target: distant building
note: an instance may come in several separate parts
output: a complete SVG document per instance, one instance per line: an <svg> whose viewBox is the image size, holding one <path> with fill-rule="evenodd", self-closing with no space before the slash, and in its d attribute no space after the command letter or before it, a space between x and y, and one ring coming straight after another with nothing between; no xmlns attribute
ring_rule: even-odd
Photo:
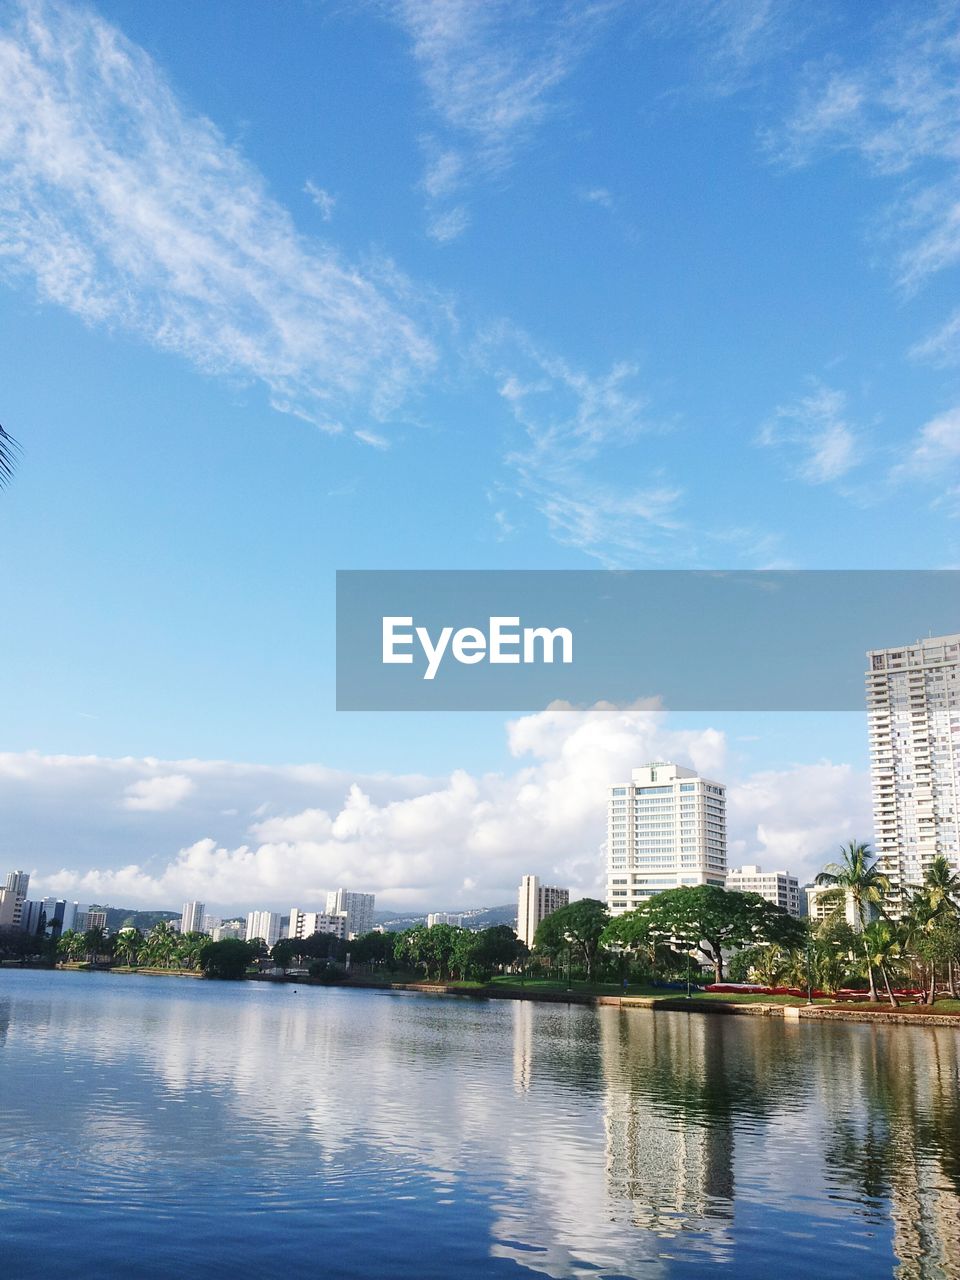
<svg viewBox="0 0 960 1280"><path fill-rule="evenodd" d="M65 933L74 929L78 904L53 897L49 897L42 900L42 905L46 920L45 931L48 937L58 937Z"/></svg>
<svg viewBox="0 0 960 1280"><path fill-rule="evenodd" d="M569 889L542 885L536 875L524 875L521 880L518 897L517 936L532 949L537 928L543 919L569 904Z"/></svg>
<svg viewBox="0 0 960 1280"><path fill-rule="evenodd" d="M700 776L697 772L671 763L655 762L633 770L630 782L612 786L609 792L607 859L607 907L614 916L638 907L658 892L683 886L710 884L724 887L726 878L726 829L725 786Z"/></svg>
<svg viewBox="0 0 960 1280"><path fill-rule="evenodd" d="M21 916L29 885L29 873L15 869L7 874L4 886L0 891L0 927L18 929L22 927Z"/></svg>
<svg viewBox="0 0 960 1280"><path fill-rule="evenodd" d="M353 892L340 888L327 894L326 915L347 915L347 938L356 937L372 931L374 926L374 915L375 895L371 893Z"/></svg>
<svg viewBox="0 0 960 1280"><path fill-rule="evenodd" d="M244 938L246 933L246 925L244 921L237 919L220 922L211 929L211 937L213 941L221 941L227 939L237 939Z"/></svg>
<svg viewBox="0 0 960 1280"><path fill-rule="evenodd" d="M106 929L106 911L94 908L84 904L76 904L75 918L73 927L76 932L84 932L96 928Z"/></svg>
<svg viewBox="0 0 960 1280"><path fill-rule="evenodd" d="M725 888L733 891L754 893L779 906L793 916L798 918L801 914L801 897L798 879L786 871L773 871L765 872L757 865L745 865L727 872Z"/></svg>
<svg viewBox="0 0 960 1280"><path fill-rule="evenodd" d="M426 923L428 928L441 924L449 925L458 927L462 926L463 920L463 914L458 914L442 912L435 912L427 915Z"/></svg>
<svg viewBox="0 0 960 1280"><path fill-rule="evenodd" d="M826 885L809 884L804 889L807 901L807 914L813 923L819 923L832 916L839 915L857 932L861 932L862 924L858 915L852 891L846 890L842 898L838 897L836 888ZM869 903L865 908L866 924L876 918L880 913Z"/></svg>
<svg viewBox="0 0 960 1280"><path fill-rule="evenodd" d="M921 884L933 859L942 855L956 872L960 868L960 639L960 633L924 639L910 645L867 652L866 690L870 744L875 840L878 868L891 882L890 914L897 915L902 909L903 895Z"/></svg>
<svg viewBox="0 0 960 1280"><path fill-rule="evenodd" d="M279 939L282 926L282 918L279 913L262 910L248 913L246 923L245 940L250 941L261 939L271 948Z"/></svg>
<svg viewBox="0 0 960 1280"><path fill-rule="evenodd" d="M201 902L187 902L183 906L180 924L180 930L182 934L204 932L204 920L205 904Z"/></svg>
<svg viewBox="0 0 960 1280"><path fill-rule="evenodd" d="M344 913L333 914L314 912L302 912L296 907L291 907L287 933L287 937L293 939L305 939L317 933L330 934L346 940L348 919Z"/></svg>
<svg viewBox="0 0 960 1280"><path fill-rule="evenodd" d="M24 932L34 936L41 933L45 918L43 905L42 901L32 900L27 900L22 903L19 928Z"/></svg>

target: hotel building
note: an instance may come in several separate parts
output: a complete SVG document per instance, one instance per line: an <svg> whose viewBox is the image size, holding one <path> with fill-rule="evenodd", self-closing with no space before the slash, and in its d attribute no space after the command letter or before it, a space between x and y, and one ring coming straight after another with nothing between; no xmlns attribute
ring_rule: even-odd
<svg viewBox="0 0 960 1280"><path fill-rule="evenodd" d="M935 857L944 856L955 870L960 870L960 842L957 823L960 818L960 633L922 640L902 647L868 651L866 681L876 853L881 871L891 880L891 914L902 911L902 894L921 884L926 870Z"/></svg>
<svg viewBox="0 0 960 1280"><path fill-rule="evenodd" d="M746 893L754 893L779 906L793 916L799 918L801 914L801 893L798 879L785 871L777 871L765 872L757 865L745 865L740 868L731 870L727 873L725 887L729 890Z"/></svg>
<svg viewBox="0 0 960 1280"><path fill-rule="evenodd" d="M607 850L607 907L614 916L636 908L654 894L672 888L710 884L724 888L726 879L726 828L725 787L677 764L657 762L633 770L631 781L610 787Z"/></svg>

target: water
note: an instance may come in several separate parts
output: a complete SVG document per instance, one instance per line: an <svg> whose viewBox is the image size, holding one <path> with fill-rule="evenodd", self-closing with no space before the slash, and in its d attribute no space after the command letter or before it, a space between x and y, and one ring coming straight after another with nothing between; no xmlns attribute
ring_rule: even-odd
<svg viewBox="0 0 960 1280"><path fill-rule="evenodd" d="M778 1019L669 1014L182 979L2 970L0 979L0 1274L21 1280L42 1276L167 1278L172 1275L296 1277L678 1277L725 1273L733 1277L960 1277L960 1033L947 1028L785 1023Z"/></svg>

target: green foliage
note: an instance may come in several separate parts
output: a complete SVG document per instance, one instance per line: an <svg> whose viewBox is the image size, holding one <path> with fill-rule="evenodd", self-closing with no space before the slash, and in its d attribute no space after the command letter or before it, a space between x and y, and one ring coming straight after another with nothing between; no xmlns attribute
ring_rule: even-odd
<svg viewBox="0 0 960 1280"><path fill-rule="evenodd" d="M200 949L199 958L200 967L208 978L230 980L240 979L244 977L248 966L257 956L258 950L253 944L237 939L225 939L215 942L208 940Z"/></svg>
<svg viewBox="0 0 960 1280"><path fill-rule="evenodd" d="M653 896L640 907L615 919L605 931L603 944L644 949L659 941L670 941L690 952L702 952L714 968L715 981L723 981L723 949L753 946L759 943L775 944L786 952L805 941L804 927L785 911L755 894L737 893L710 884L666 890Z"/></svg>
<svg viewBox="0 0 960 1280"><path fill-rule="evenodd" d="M588 980L592 981L601 947L603 935L610 919L605 905L597 900L585 898L565 906L545 917L538 927L534 941L534 950L560 962L569 950L578 956L586 972Z"/></svg>

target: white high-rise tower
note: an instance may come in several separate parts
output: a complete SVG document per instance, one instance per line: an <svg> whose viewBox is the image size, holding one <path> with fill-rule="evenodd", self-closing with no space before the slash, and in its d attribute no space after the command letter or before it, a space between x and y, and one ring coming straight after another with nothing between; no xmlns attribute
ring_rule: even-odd
<svg viewBox="0 0 960 1280"><path fill-rule="evenodd" d="M607 853L607 907L614 916L637 907L658 891L685 886L712 884L724 888L726 876L726 834L725 787L677 764L658 762L633 769L631 782L610 787Z"/></svg>
<svg viewBox="0 0 960 1280"><path fill-rule="evenodd" d="M960 818L960 633L921 640L912 645L868 651L866 679L876 851L880 869L890 878L892 890L891 912L900 913L902 893L920 885L927 867L936 856L944 855L955 869L960 869L960 842L957 825Z"/></svg>

